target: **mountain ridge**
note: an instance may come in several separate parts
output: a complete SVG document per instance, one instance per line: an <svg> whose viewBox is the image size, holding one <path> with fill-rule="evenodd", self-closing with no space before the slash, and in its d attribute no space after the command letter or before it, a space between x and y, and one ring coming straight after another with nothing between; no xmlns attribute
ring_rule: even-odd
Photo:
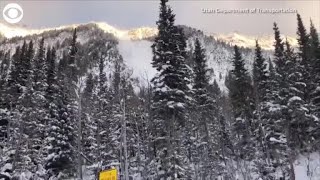
<svg viewBox="0 0 320 180"><path fill-rule="evenodd" d="M127 66L132 70L132 76L141 80L140 83L145 86L156 73L156 70L151 66L152 54L152 39L156 34L157 31L153 28L146 27L128 30L120 30L105 23L90 23L86 24L77 24L59 27L55 29L48 29L29 31L21 31L25 36L12 36L12 38L5 39L0 47L0 50L10 51L14 54L14 50L17 45L22 45L24 41L32 40L36 42L40 40L42 36L45 40L45 46L54 47L57 49L57 56L61 58L65 44L71 40L73 28L77 27L77 32L79 45L90 45L89 49L93 43L99 43L100 39L105 39L116 42L118 50ZM206 54L208 66L213 70L212 79L210 80L216 80L222 91L227 92L227 89L224 81L228 73L232 68L232 60L234 51L231 43L220 40L212 36L204 34L204 32L194 28L182 25L178 26L182 28L187 39L187 46L186 50L190 53L194 51L194 43L196 39L199 39L202 45L206 50ZM246 64L247 68L251 70L254 52L252 48L241 48ZM266 50L264 52L266 58L272 57L272 51Z"/></svg>
<svg viewBox="0 0 320 180"><path fill-rule="evenodd" d="M156 36L158 32L157 28L144 26L138 28L126 29L122 29L112 26L107 23L103 22L93 22L76 24L64 25L57 27L50 28L30 29L25 27L19 26L11 26L0 22L0 34L7 38L11 38L19 36L25 37L24 36L36 34L40 34L46 31L67 29L70 28L74 28L83 25L88 25L92 24L95 25L105 32L113 34L116 37L121 40L139 40L148 39ZM216 40L222 41L228 44L233 45L237 45L246 48L255 48L255 41L259 39L259 43L264 50L273 50L273 35L265 35L259 36L247 35L237 32L225 33L212 33L210 34L206 33L207 36L212 36ZM297 46L297 40L293 37L281 35L283 39L287 38L289 42L293 47Z"/></svg>

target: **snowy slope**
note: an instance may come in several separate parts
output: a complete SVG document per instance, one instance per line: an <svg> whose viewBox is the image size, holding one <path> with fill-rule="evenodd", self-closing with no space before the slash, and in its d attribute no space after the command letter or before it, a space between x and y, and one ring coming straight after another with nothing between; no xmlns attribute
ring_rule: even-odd
<svg viewBox="0 0 320 180"><path fill-rule="evenodd" d="M152 41L147 40L157 35L157 29L149 27L144 27L128 30L119 29L102 22L93 22L86 24L76 24L54 28L40 29L30 29L23 27L18 27L0 23L0 33L9 38L14 39L18 36L22 36L16 40L8 40L4 45L0 46L0 49L14 49L18 44L22 44L24 39L30 39L37 40L44 35L45 39L45 44L52 46L62 42L67 38L71 38L71 32L73 28L78 27L86 28L87 29L78 32L78 41L82 44L87 43L90 39L99 38L92 32L101 30L103 32L112 34L119 41L118 48L126 65L131 68L133 72L133 76L139 78L142 83L144 84L152 78L156 71L151 66L152 55L151 48ZM207 35L198 30L184 26L183 27L188 38L187 42L188 50L192 51L195 39L195 38L199 38L205 48L209 67L214 70L214 78L216 79L222 90L226 90L224 83L225 77L228 72L232 67L232 63L233 49L231 45L236 44L243 47L253 47L255 42L255 37L240 35L241 34L225 35ZM243 49L243 55L248 67L250 70L253 58L253 51L249 49ZM272 36L267 37L261 43L266 50L271 49L273 43ZM61 55L61 51L57 52Z"/></svg>
<svg viewBox="0 0 320 180"><path fill-rule="evenodd" d="M272 35L256 36L244 35L237 32L232 32L234 33L224 34L216 34L212 35L216 40L220 40L230 44L233 45L237 45L243 47L250 48L254 48L255 46L256 40L258 40L260 45L262 49L269 50L273 50L274 48L273 44L274 40L274 36ZM288 41L292 46L296 47L298 42L297 41L294 37L286 36L282 35L281 38L283 39L287 39Z"/></svg>

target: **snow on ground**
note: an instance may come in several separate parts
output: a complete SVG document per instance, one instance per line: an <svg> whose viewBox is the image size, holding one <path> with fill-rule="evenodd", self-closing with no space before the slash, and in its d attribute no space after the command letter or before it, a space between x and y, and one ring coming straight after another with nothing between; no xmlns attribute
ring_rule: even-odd
<svg viewBox="0 0 320 180"><path fill-rule="evenodd" d="M295 170L296 180L320 180L320 153L313 153L308 156L306 155L299 155L296 160L294 164ZM91 172L86 172L84 169L84 180L93 180L93 177ZM238 172L234 172L238 179L236 180L243 180L242 173ZM144 179L141 177L137 174L136 174L134 175L133 176L133 180L139 180ZM256 175L252 175L253 178Z"/></svg>
<svg viewBox="0 0 320 180"><path fill-rule="evenodd" d="M299 155L296 160L294 164L295 170L296 180L320 180L320 153L313 153L309 155ZM84 166L83 169L83 180L94 180L95 178L95 173L87 169L91 169L91 168ZM233 172L236 177L237 175L237 180L244 180L243 175L244 174L240 172L240 169L238 169ZM31 175L30 173L24 173L20 175L21 180L27 179L32 176ZM133 178L133 180L142 180L143 178L138 174L134 174L130 176L134 177ZM245 167L246 166L250 166L250 163L246 163ZM242 165L244 163L237 163L238 165ZM251 177L256 177L253 173ZM75 179L67 179L70 180L77 180Z"/></svg>
<svg viewBox="0 0 320 180"><path fill-rule="evenodd" d="M298 156L297 160L295 162L294 167L295 165L296 180L320 180L320 153L313 153L308 156L304 155L302 155Z"/></svg>
<svg viewBox="0 0 320 180"><path fill-rule="evenodd" d="M316 152L309 155L299 155L294 163L295 175L295 179L298 180L320 180L320 152ZM239 175L239 179L237 180L244 180L244 178L242 178L241 173L236 173ZM281 175L281 172L279 172L279 175ZM255 177L255 175L252 175L252 177ZM278 176L277 180L279 178Z"/></svg>

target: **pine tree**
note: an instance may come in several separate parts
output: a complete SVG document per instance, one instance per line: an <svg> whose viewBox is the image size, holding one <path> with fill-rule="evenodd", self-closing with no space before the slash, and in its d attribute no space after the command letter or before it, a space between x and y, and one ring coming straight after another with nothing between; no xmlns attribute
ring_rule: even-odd
<svg viewBox="0 0 320 180"><path fill-rule="evenodd" d="M11 63L10 52L11 51L5 52L0 51L0 57L1 61L0 66L0 89L3 90L6 82L8 80L8 76Z"/></svg>
<svg viewBox="0 0 320 180"><path fill-rule="evenodd" d="M256 41L255 58L255 60L253 66L253 85L255 89L256 98L256 102L260 102L264 100L265 94L265 88L267 77L267 65L265 61L266 61L262 55L262 51L258 41Z"/></svg>
<svg viewBox="0 0 320 180"><path fill-rule="evenodd" d="M129 174L136 174L134 169L137 165L135 159L141 158L136 156L136 147L137 143L135 137L136 136L135 131L136 123L135 125L136 115L136 111L135 107L136 103L136 95L135 95L131 80L131 75L127 72L123 72L121 77L120 92L121 92L120 96L121 98L120 105L122 113L121 125L122 125L121 133L122 153L121 161L125 179L129 179ZM130 172L130 167L132 169Z"/></svg>
<svg viewBox="0 0 320 180"><path fill-rule="evenodd" d="M33 42L31 41L27 44L25 41L21 53L19 56L20 64L19 62L17 66L21 68L21 74L17 74L16 77L18 77L15 85L11 84L17 87L18 93L20 90L19 96L17 99L14 109L11 109L11 113L13 113L12 120L11 118L13 129L12 129L15 134L14 141L14 148L15 152L13 162L14 176L19 176L20 173L30 171L35 167L31 159L30 154L30 147L29 138L33 131L32 127L33 121L32 123L33 105L31 97L33 93L32 83L32 64L34 51L33 46Z"/></svg>
<svg viewBox="0 0 320 180"><path fill-rule="evenodd" d="M130 175L134 175L138 178L147 177L146 175L148 167L146 167L147 163L148 143L147 140L147 129L146 125L148 124L145 117L146 117L144 106L145 106L145 97L142 93L136 94L134 90L134 82L138 79L133 79L130 74L126 74L125 78L123 78L123 84L122 86L124 94L126 98L126 109L125 107L126 113L127 139L128 149L129 169Z"/></svg>
<svg viewBox="0 0 320 180"><path fill-rule="evenodd" d="M299 56L297 60L298 60L300 65L299 71L301 75L300 79L296 83L295 87L303 92L303 96L300 96L302 101L300 106L305 110L300 112L305 114L300 117L301 124L296 129L304 129L304 140L300 139L300 149L303 151L308 151L310 152L312 148L316 143L315 139L318 139L316 134L318 121L318 118L315 116L312 117L312 112L314 104L312 102L312 97L317 86L315 77L313 73L317 74L314 67L316 67L315 62L316 62L315 58L317 53L316 47L319 43L318 37L313 37L317 35L316 31L311 22L310 31L310 35L307 33L299 14L297 14L298 25L297 36L298 34L299 53L298 51ZM296 84L299 83L299 85Z"/></svg>
<svg viewBox="0 0 320 180"><path fill-rule="evenodd" d="M62 62L66 62L62 58L59 63L59 73L56 72L55 62L55 58L56 58L54 49L47 51L47 60L48 64L47 79L48 85L47 92L46 97L47 95L48 107L48 121L49 123L48 136L46 140L48 144L48 155L46 161L46 168L50 176L58 176L60 172L64 169L68 167L68 157L64 154L67 148L68 149L67 143L65 140L63 129L63 124L61 123L66 123L64 118L63 120L62 117L64 108L62 92L61 86L60 84L63 78L62 66Z"/></svg>
<svg viewBox="0 0 320 180"><path fill-rule="evenodd" d="M319 119L320 115L320 46L319 39L318 35L319 35L312 22L311 20L310 27L310 35L311 55L311 61L312 65L311 74L313 75L312 82L313 82L311 94L311 100L312 112L316 123L315 123L314 127L319 127L319 122L318 124L317 119ZM320 147L316 144L319 144L319 140L320 130L319 128L314 128L311 133L310 135L315 138L315 143L314 148L317 149Z"/></svg>
<svg viewBox="0 0 320 180"><path fill-rule="evenodd" d="M58 176L61 171L62 173L64 169L70 167L69 159L65 153L69 148L66 142L66 138L64 132L64 127L65 119L62 119L62 115L64 114L64 106L63 101L62 90L60 85L62 76L62 65L65 59L61 59L59 64L60 66L60 72L57 74L57 69L55 64L56 58L56 52L54 48L47 50L47 56L46 60L48 65L48 68L46 73L47 81L48 87L47 85L46 95L48 111L48 134L46 139L47 147L47 155L46 162L45 166L50 176Z"/></svg>
<svg viewBox="0 0 320 180"><path fill-rule="evenodd" d="M298 39L297 39L299 47L299 54L302 59L302 61L308 61L310 57L310 51L309 36L303 23L301 18L300 14L297 14L298 27L297 31Z"/></svg>
<svg viewBox="0 0 320 180"><path fill-rule="evenodd" d="M313 61L316 61L317 58L319 58L319 35L316 28L315 28L313 23L311 19L310 22L310 33L309 37L310 49L311 53L310 51L311 58L313 59ZM313 65L315 65L314 62L313 63Z"/></svg>
<svg viewBox="0 0 320 180"><path fill-rule="evenodd" d="M152 92L151 83L146 84L148 85L142 87L139 93L139 96L141 100L141 105L139 109L141 108L143 115L140 120L141 121L140 126L140 139L145 158L142 160L143 168L141 172L141 176L144 177L148 177L154 173L154 167L150 166L150 162L154 160L155 149L153 148L154 146L152 139L153 131L155 127L152 125L151 114L151 106Z"/></svg>
<svg viewBox="0 0 320 180"><path fill-rule="evenodd" d="M57 100L56 104L51 103L58 110L50 113L54 114L53 115L51 129L49 130L50 136L54 138L53 140L49 140L52 147L49 152L49 157L50 157L47 161L46 167L49 171L52 176L73 176L74 174L75 165L74 164L76 155L75 130L77 126L78 110L77 97L78 99L77 92L78 78L76 60L77 51L76 42L77 35L76 34L76 28L73 34L73 38L69 48L68 54L63 54L63 56L59 63L59 66L57 76ZM78 151L78 159L80 155Z"/></svg>
<svg viewBox="0 0 320 180"><path fill-rule="evenodd" d="M83 126L82 136L87 138L83 138L82 142L83 146L83 151L86 156L92 161L97 158L95 152L98 147L97 148L96 137L96 127L97 129L96 121L94 118L95 109L94 102L96 97L95 90L97 84L97 80L96 79L92 73L89 73L86 78L85 87L83 91L82 100L82 105L83 103L82 110L82 117L83 121L82 128Z"/></svg>
<svg viewBox="0 0 320 180"><path fill-rule="evenodd" d="M251 80L249 76L240 52L238 47L234 45L234 50L235 52L233 60L233 64L234 68L231 72L232 78L232 85L230 89L229 88L230 93L230 97L233 109L233 112L235 121L233 125L237 140L236 141L237 157L240 160L251 159L250 155L251 155L253 151L252 146L252 139L251 139L253 131L252 130L253 126L252 121L252 100L251 93L252 91Z"/></svg>
<svg viewBox="0 0 320 180"><path fill-rule="evenodd" d="M53 96L55 93L57 84L57 71L55 59L56 59L56 53L54 48L50 49L52 48L48 47L46 53L46 57L45 62L46 60L47 68L45 74L47 87L46 90L46 97L47 103L46 108L49 109L49 104L53 101L54 97Z"/></svg>
<svg viewBox="0 0 320 180"><path fill-rule="evenodd" d="M217 149L216 144L217 133L215 129L217 129L217 122L218 110L214 101L212 97L210 96L209 91L210 86L209 83L208 68L206 62L205 52L197 38L195 42L195 47L193 56L194 62L194 79L193 90L195 102L194 109L194 114L198 114L194 117L196 121L193 128L192 126L190 129L196 129L196 131L193 135L197 140L194 145L196 146L196 150L193 155L194 156L196 165L198 169L195 171L197 172L196 177L200 177L204 179L211 177L215 174L210 170L216 168L214 162L217 161L214 151Z"/></svg>
<svg viewBox="0 0 320 180"><path fill-rule="evenodd" d="M0 143L1 145L0 146L4 146L3 144L7 139L8 134L7 136L8 119L7 114L8 110L8 106L6 100L7 100L7 96L6 92L8 77L10 68L11 60L10 55L10 51L6 52L4 52L0 51L0 62L1 60L0 67Z"/></svg>
<svg viewBox="0 0 320 180"><path fill-rule="evenodd" d="M77 29L75 28L73 32L73 35L72 40L70 46L68 50L68 68L67 75L70 75L69 78L70 81L73 81L74 84L77 83L77 70L78 70L76 61L78 48L77 47Z"/></svg>
<svg viewBox="0 0 320 180"><path fill-rule="evenodd" d="M22 67L21 58L22 51L20 46L17 46L14 54L12 57L12 61L9 76L8 74L8 79L2 91L7 96L3 96L4 101L1 111L1 119L7 121L6 125L7 127L7 133L6 131L7 136L6 145L2 152L1 166L4 167L3 171L7 172L12 177L14 172L13 172L16 168L16 162L18 159L18 154L16 151L19 146L19 139L22 135L22 132L20 124L20 114L17 107L20 101L18 101L22 94L22 89L20 84L21 80ZM25 41L23 45L24 46L23 51L25 51L26 45Z"/></svg>
<svg viewBox="0 0 320 180"><path fill-rule="evenodd" d="M263 129L262 125L263 121L261 118L261 107L262 103L264 103L266 99L267 83L267 72L267 66L265 58L262 55L262 51L260 46L257 40L256 39L255 59L253 65L253 90L255 102L255 122L253 123L254 129L254 134L257 138L257 140L259 143L260 147L264 147L263 146L265 140L263 139L264 135Z"/></svg>
<svg viewBox="0 0 320 180"><path fill-rule="evenodd" d="M286 47L285 56L287 60L288 72L288 83L289 87L288 104L287 104L290 117L289 128L290 139L288 139L291 149L295 149L297 151L302 150L306 150L308 144L304 144L310 142L309 137L309 130L312 126L311 125L310 117L307 115L311 112L308 111L304 97L303 91L306 86L303 81L303 77L301 71L303 68L302 63L298 61L296 56L293 51L288 42L286 42Z"/></svg>
<svg viewBox="0 0 320 180"><path fill-rule="evenodd" d="M7 91L8 97L7 101L11 103L9 104L8 105L8 109L10 106L14 108L17 105L18 99L22 93L21 84L22 73L22 69L21 54L23 54L25 51L26 42L24 42L23 47L22 49L20 46L16 47L16 50L12 58L12 64L10 74L9 74Z"/></svg>
<svg viewBox="0 0 320 180"><path fill-rule="evenodd" d="M274 23L275 43L275 52L274 56L275 70L274 77L275 81L271 81L269 87L273 86L273 92L271 91L274 100L270 101L273 103L270 109L272 113L269 113L271 117L266 126L268 145L270 150L270 154L273 166L277 169L278 168L282 169L283 177L284 179L288 176L292 177L294 173L292 163L293 151L290 149L288 137L290 136L289 133L290 116L288 107L289 91L289 87L288 80L290 67L285 52L284 44L280 36L280 32L278 28L276 23Z"/></svg>
<svg viewBox="0 0 320 180"><path fill-rule="evenodd" d="M275 39L275 43L274 45L275 49L274 54L274 61L276 65L277 71L278 72L284 72L282 71L283 69L285 64L284 55L284 45L280 36L280 32L278 27L276 23L274 23L274 27L273 27Z"/></svg>
<svg viewBox="0 0 320 180"><path fill-rule="evenodd" d="M281 117L280 108L277 98L278 89L275 88L277 84L274 65L270 58L268 64L267 78L265 85L265 96L260 103L260 112L259 117L261 121L262 131L260 132L264 135L261 139L263 144L261 144L260 153L263 153L257 158L263 158L263 164L259 160L257 166L259 169L259 173L265 177L271 179L275 177L275 172L282 168L281 166L285 165L283 159L287 159L286 158L287 145L283 143L286 141L285 136L283 130L283 124L279 121L279 117Z"/></svg>
<svg viewBox="0 0 320 180"><path fill-rule="evenodd" d="M120 144L119 139L120 135L119 134L120 130L119 117L119 108L115 105L118 100L116 93L111 91L107 84L107 79L105 71L105 63L106 59L100 57L99 62L99 72L98 77L97 96L98 98L96 102L97 108L97 128L98 126L97 132L99 156L98 160L101 164L102 168L107 168L114 167L114 164L118 164L120 162L119 155ZM120 76L120 72L116 71L121 69L119 65L119 69L116 69L115 74ZM120 85L116 85L118 89ZM113 89L117 88L114 85Z"/></svg>
<svg viewBox="0 0 320 180"><path fill-rule="evenodd" d="M17 124L17 112L15 108L14 110L12 104L17 105L10 100L18 97L14 96L19 93L13 93L18 91L17 76L18 78L19 74L14 74L14 72L19 72L16 67L22 64L18 63L20 62L19 56L20 52L20 48L21 47L17 46L17 50L12 58L11 63L10 64L10 54L7 55L3 54L1 63L0 92L0 143L1 150L0 151L0 174L5 173L9 176L12 176L14 168L13 166L16 146L17 134L20 130L16 128L14 129L11 127ZM9 65L11 64L11 68ZM13 92L10 91L13 90Z"/></svg>
<svg viewBox="0 0 320 180"><path fill-rule="evenodd" d="M77 29L74 29L71 43L68 49L68 53L66 57L66 69L65 73L66 75L62 85L64 86L65 90L63 99L66 107L65 112L61 118L64 119L65 117L65 125L64 134L66 137L66 141L69 147L65 154L69 156L69 169L66 170L67 174L71 174L74 173L75 166L73 163L77 162L77 166L81 166L81 149L76 149L81 145L76 142L76 139L81 139L81 127L79 127L80 121L78 109L79 107L79 100L80 96L79 89L80 89L79 85L77 61L78 60L77 51L78 51L77 44ZM78 168L78 174L82 175L82 174ZM77 157L77 161L75 161Z"/></svg>
<svg viewBox="0 0 320 180"><path fill-rule="evenodd" d="M232 171L233 164L231 163L234 155L234 148L232 144L231 137L232 136L228 126L226 118L221 114L220 114L218 118L219 121L218 126L218 130L217 136L219 140L219 144L218 142L219 148L218 153L220 162L222 165L221 169L217 169L217 172L218 170L220 176L224 177L226 179L232 179L232 174L235 172L230 172L230 170Z"/></svg>
<svg viewBox="0 0 320 180"><path fill-rule="evenodd" d="M33 70L32 79L31 79L33 91L31 95L32 103L32 114L29 116L32 121L32 127L33 131L30 137L30 148L33 150L30 152L32 161L34 162L37 169L41 168L41 164L43 163L44 144L43 144L45 137L45 131L47 127L46 116L46 108L45 91L47 87L46 80L46 65L45 56L44 39L42 38L39 43L38 50L35 58L33 62Z"/></svg>
<svg viewBox="0 0 320 180"><path fill-rule="evenodd" d="M271 76L268 74L273 68L271 62L269 62L269 72L268 72L267 68L267 64L265 59L262 55L262 51L258 41L256 41L255 60L253 66L253 90L255 101L255 111L254 116L255 114L254 129L254 134L256 146L256 155L255 165L259 174L261 178L265 178L269 179L272 178L272 171L273 173L272 167L270 163L270 154L266 137L269 132L266 131L268 124L268 119L270 118L269 114L270 104L272 104L272 91L270 88L270 80Z"/></svg>
<svg viewBox="0 0 320 180"><path fill-rule="evenodd" d="M157 21L159 33L152 46L154 56L152 65L159 72L152 80L154 87L153 105L152 106L153 124L155 128L155 134L153 135L156 155L157 173L156 178L166 178L177 179L186 178L187 175L185 171L187 165L185 153L184 149L182 147L183 143L182 138L184 133L186 118L184 113L188 102L187 97L188 86L189 82L187 66L185 62L184 53L185 49L181 49L185 44L185 40L180 31L174 24L175 17L172 12L171 8L166 5L167 0L162 0L160 4L160 13L158 23Z"/></svg>

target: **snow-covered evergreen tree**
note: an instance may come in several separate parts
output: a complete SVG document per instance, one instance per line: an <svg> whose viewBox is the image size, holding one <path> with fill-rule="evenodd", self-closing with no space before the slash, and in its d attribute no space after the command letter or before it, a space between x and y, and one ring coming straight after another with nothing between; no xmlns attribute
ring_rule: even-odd
<svg viewBox="0 0 320 180"><path fill-rule="evenodd" d="M218 115L218 109L217 105L215 101L210 95L209 89L210 87L209 82L210 78L208 72L209 70L206 63L205 51L202 47L198 39L196 39L193 57L194 62L194 66L193 70L194 74L194 79L193 90L195 102L194 107L194 117L191 121L189 125L193 124L190 129L197 132L191 135L197 140L191 144L189 148L195 145L195 150L192 155L193 160L195 164L195 177L199 177L203 179L210 178L217 176L218 173L210 171L213 169L218 169L217 164L220 164L216 155L217 151L218 138L217 133Z"/></svg>
<svg viewBox="0 0 320 180"><path fill-rule="evenodd" d="M298 53L299 55L297 60L300 62L300 66L299 71L301 74L300 86L305 86L299 89L305 93L301 97L304 104L302 105L306 114L305 117L300 120L304 127L307 132L304 132L302 136L304 136L305 140L302 140L304 145L300 144L300 149L303 151L312 151L312 148L316 143L317 136L315 132L317 131L315 127L317 126L318 122L318 117L314 116L312 112L313 107L312 99L313 93L317 86L315 82L316 81L314 77L313 73L318 74L314 70L315 64L314 66L316 50L315 46L317 46L317 39L312 38L311 35L314 37L316 33L314 28L312 28L312 22L310 28L310 34L308 34L300 16L300 14L297 14L297 18L298 26L297 30L299 50Z"/></svg>
<svg viewBox="0 0 320 180"><path fill-rule="evenodd" d="M234 132L235 130L237 140L236 141L237 155L239 159L250 159L253 151L252 147L253 143L251 138L252 136L252 127L253 129L252 116L253 112L252 105L252 91L251 80L248 71L245 67L245 65L238 47L234 45L235 55L234 53L233 64L234 68L231 72L232 78L232 83L230 89L229 87L231 101L235 120L234 125Z"/></svg>
<svg viewBox="0 0 320 180"><path fill-rule="evenodd" d="M42 169L43 162L45 149L43 148L45 147L44 140L46 136L45 132L47 128L46 113L46 105L45 92L47 87L46 70L45 50L44 45L44 39L42 38L39 43L37 51L33 63L33 70L32 79L31 79L33 91L31 95L32 110L31 117L28 119L32 120L30 133L33 133L29 135L30 140L30 144L29 146L31 150L30 155L31 153L31 159L35 166L33 170L35 172L40 169Z"/></svg>
<svg viewBox="0 0 320 180"><path fill-rule="evenodd" d="M320 114L320 50L319 35L311 20L310 27L310 36L311 56L311 62L312 66L311 71L313 79L312 81L313 83L311 93L311 105L312 109L311 109L314 116L315 121L313 122L316 122L314 127L319 127L319 122L316 120L319 120ZM311 133L310 136L314 138L315 138L315 142L313 143L313 147L314 149L318 149L320 130L319 128L314 128Z"/></svg>
<svg viewBox="0 0 320 180"><path fill-rule="evenodd" d="M57 87L53 86L51 90L55 89L59 92L55 93L58 99L53 99L56 103L49 103L52 105L58 110L51 113L55 116L50 120L52 124L50 126L49 133L52 139L49 139L50 148L48 157L46 167L52 175L59 177L68 176L73 175L75 168L75 160L77 153L76 149L75 136L77 124L77 89L77 85L78 76L77 78L76 55L77 51L76 42L77 35L76 34L76 30L74 30L73 36L69 50L68 54L63 56L59 63L59 66L57 76ZM50 89L51 84L48 84Z"/></svg>
<svg viewBox="0 0 320 180"><path fill-rule="evenodd" d="M272 102L275 104L270 108L274 114L271 114L272 120L269 121L267 131L270 132L269 137L267 137L268 142L270 147L272 161L274 167L281 169L283 178L290 177L292 178L294 176L293 163L294 152L290 146L290 140L288 139L290 136L290 114L288 106L288 100L290 99L290 95L289 91L290 87L289 80L290 69L295 62L289 62L292 60L290 56L294 57L294 55L285 51L285 45L282 41L279 30L276 23L274 23L275 42L274 46L275 46L274 58L275 66L275 80L273 84L274 88L273 98L276 99Z"/></svg>
<svg viewBox="0 0 320 180"><path fill-rule="evenodd" d="M272 68L272 64L269 65L269 70L268 72L266 60L262 55L262 51L258 41L256 41L255 60L253 66L253 90L255 101L254 124L253 122L254 128L254 134L256 147L255 160L254 162L260 177L268 179L272 178L272 174L274 170L271 164L270 158L270 154L267 139L266 139L268 131L267 130L270 111L269 111L272 105L272 98L271 92L272 94L271 85L271 78L275 78L269 75Z"/></svg>
<svg viewBox="0 0 320 180"><path fill-rule="evenodd" d="M152 79L154 93L152 106L153 124L155 128L155 132L153 135L154 146L156 154L155 160L156 166L156 171L155 178L160 179L183 179L188 177L187 172L187 168L188 164L185 150L183 147L183 141L186 125L186 116L185 111L188 104L189 81L188 74L188 67L185 61L185 40L180 29L174 25L175 16L172 12L172 10L167 4L167 0L162 0L160 4L160 12L159 19L157 23L159 32L152 45L153 53L153 58L152 65L158 72L156 76Z"/></svg>

